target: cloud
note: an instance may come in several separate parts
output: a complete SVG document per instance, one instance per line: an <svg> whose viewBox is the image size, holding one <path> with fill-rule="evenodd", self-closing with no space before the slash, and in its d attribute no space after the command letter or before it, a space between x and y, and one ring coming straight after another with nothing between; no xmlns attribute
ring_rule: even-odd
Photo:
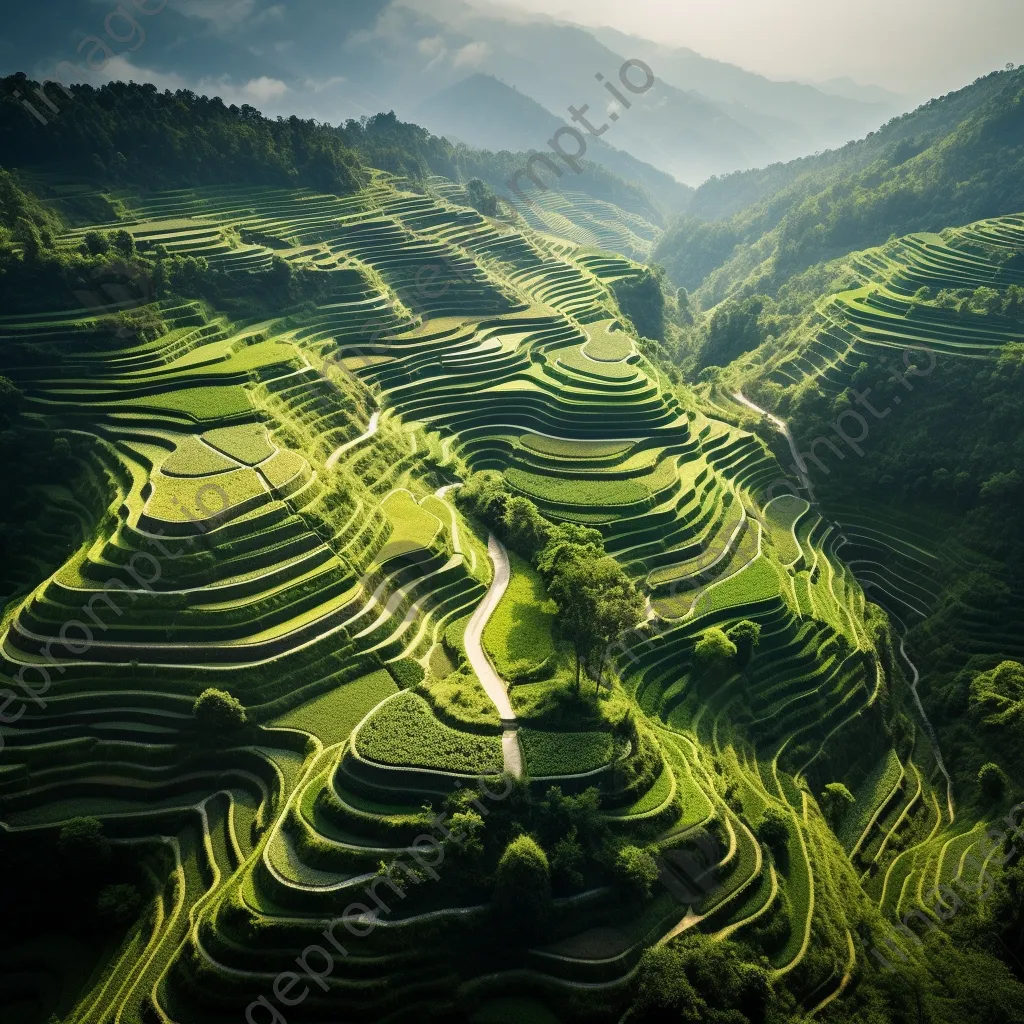
<svg viewBox="0 0 1024 1024"><path fill-rule="evenodd" d="M224 33L240 27L247 22L255 7L255 0L185 0L174 5L179 12L187 17L194 17L211 22L217 32Z"/></svg>
<svg viewBox="0 0 1024 1024"><path fill-rule="evenodd" d="M445 44L443 39L439 36L433 36L421 39L417 45L420 53L426 56L435 57L445 52Z"/></svg>
<svg viewBox="0 0 1024 1024"><path fill-rule="evenodd" d="M456 54L452 62L455 67L479 67L492 51L490 47L485 41L470 43L460 49Z"/></svg>
<svg viewBox="0 0 1024 1024"><path fill-rule="evenodd" d="M261 76L248 82L242 89L242 93L250 98L260 102L276 99L288 92L288 87L283 81L265 76Z"/></svg>

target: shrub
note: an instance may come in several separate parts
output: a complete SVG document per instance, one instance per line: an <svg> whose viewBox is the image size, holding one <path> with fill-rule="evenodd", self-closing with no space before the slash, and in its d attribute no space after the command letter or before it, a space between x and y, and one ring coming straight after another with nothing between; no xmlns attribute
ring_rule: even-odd
<svg viewBox="0 0 1024 1024"><path fill-rule="evenodd" d="M424 679L425 673L420 663L411 658L405 658L396 662L389 663L387 667L401 688L406 689L416 686Z"/></svg>
<svg viewBox="0 0 1024 1024"><path fill-rule="evenodd" d="M526 940L536 937L542 933L548 922L551 910L550 866L546 855L535 839L528 835L520 835L508 844L498 863L494 880L493 905L500 922L516 937Z"/></svg>
<svg viewBox="0 0 1024 1024"><path fill-rule="evenodd" d="M698 663L707 668L720 667L737 656L737 646L719 627L711 627L705 631L695 646L694 653Z"/></svg>
<svg viewBox="0 0 1024 1024"><path fill-rule="evenodd" d="M240 701L225 691L208 687L196 700L193 705L193 714L197 727L201 733L211 736L218 736L236 734L246 724L247 718L245 710Z"/></svg>
<svg viewBox="0 0 1024 1024"><path fill-rule="evenodd" d="M750 661L754 651L759 643L761 631L760 625L748 619L744 619L730 627L726 632L726 637L735 644L741 663L745 664Z"/></svg>
<svg viewBox="0 0 1024 1024"><path fill-rule="evenodd" d="M978 781L983 795L990 800L995 800L1001 797L1005 789L1006 777L1000 767L994 763L990 762L982 766L978 773Z"/></svg>
<svg viewBox="0 0 1024 1024"><path fill-rule="evenodd" d="M834 829L838 826L845 814L847 808L855 802L854 796L844 784L837 782L831 782L826 785L820 800L823 813L830 826Z"/></svg>
<svg viewBox="0 0 1024 1024"><path fill-rule="evenodd" d="M789 824L784 813L773 807L769 807L765 812L763 817L756 830L757 838L772 850L776 852L786 849L789 838Z"/></svg>
<svg viewBox="0 0 1024 1024"><path fill-rule="evenodd" d="M614 863L614 872L617 879L629 892L631 896L646 899L650 898L654 882L658 879L659 870L656 860L648 850L630 844L619 850Z"/></svg>
<svg viewBox="0 0 1024 1024"><path fill-rule="evenodd" d="M58 837L58 850L61 856L76 873L91 874L100 872L108 866L111 860L112 850L109 839L104 835L102 823L96 817L78 817L65 822L60 829Z"/></svg>

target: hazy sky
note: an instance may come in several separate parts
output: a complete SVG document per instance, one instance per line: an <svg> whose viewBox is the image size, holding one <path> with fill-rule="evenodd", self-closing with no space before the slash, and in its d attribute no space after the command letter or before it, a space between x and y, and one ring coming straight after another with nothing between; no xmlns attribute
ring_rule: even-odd
<svg viewBox="0 0 1024 1024"><path fill-rule="evenodd" d="M606 25L666 43L688 46L706 56L729 61L778 79L824 79L847 76L920 98L946 92L1010 62L1024 63L1024 0L500 0L507 6L545 13L583 24Z"/></svg>

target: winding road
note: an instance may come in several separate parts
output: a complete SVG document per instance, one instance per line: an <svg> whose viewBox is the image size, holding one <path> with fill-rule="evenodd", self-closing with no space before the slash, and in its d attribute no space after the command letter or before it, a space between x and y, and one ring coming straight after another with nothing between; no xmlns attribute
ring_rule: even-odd
<svg viewBox="0 0 1024 1024"><path fill-rule="evenodd" d="M327 470L333 469L342 455L346 452L375 435L378 429L380 413L376 410L370 417L367 429L364 433L353 439L340 445L328 458L325 464Z"/></svg>
<svg viewBox="0 0 1024 1024"><path fill-rule="evenodd" d="M502 742L505 771L517 778L523 775L522 754L518 739L516 717L509 701L506 684L495 670L482 646L482 632L506 590L510 579L510 566L506 550L493 534L488 538L488 553L494 567L494 575L487 593L468 623L465 632L465 647L471 666L498 712L504 728Z"/></svg>
<svg viewBox="0 0 1024 1024"><path fill-rule="evenodd" d="M804 463L798 451L795 441L787 423L783 420L753 403L740 392L736 392L731 396L741 404L765 417L769 421L782 433L789 445L794 461L794 468L799 476L801 485L807 493L808 499L812 504L816 504L811 482Z"/></svg>

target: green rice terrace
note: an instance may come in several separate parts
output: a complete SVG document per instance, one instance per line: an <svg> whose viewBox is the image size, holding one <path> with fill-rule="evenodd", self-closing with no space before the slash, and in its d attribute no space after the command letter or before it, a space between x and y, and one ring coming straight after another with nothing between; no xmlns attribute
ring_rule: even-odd
<svg viewBox="0 0 1024 1024"><path fill-rule="evenodd" d="M105 945L63 950L60 969L46 963L47 927L0 966L10 1017L81 1024L243 1021L619 1021L680 940L698 936L723 963L738 955L776 995L779 1020L882 1020L855 1009L888 962L919 962L922 932L939 926L950 888L1006 861L988 829L1011 812L1010 792L985 804L971 779L951 778L941 743L917 699L918 672L904 645L905 628L930 613L944 562L973 557L917 523L851 503L846 518L808 493L779 493L784 461L732 389L767 403L812 377L832 400L875 354L919 344L973 369L1023 329L999 313L976 323L935 301L938 291L1024 284L1024 219L993 220L944 236L914 236L850 258L859 283L815 306L797 342L734 367L736 386L676 384L616 300L615 285L640 279L644 268L610 249L646 258L654 231L584 196L556 193L511 225L449 201L443 180L423 188L379 172L350 196L258 185L99 192L108 219L57 231L54 248L71 253L117 231L122 248L174 270L147 295L85 281L43 311L0 314L0 371L19 396L16 421L28 447L58 436L62 478L35 487L18 555L3 578L0 822L6 849L79 851L53 890L73 913L82 865L99 856L114 924ZM963 628L986 653L1024 657L1021 636L981 605L966 610ZM188 295L188 274L206 274L219 291ZM40 178L46 186L76 196L76 181Z"/></svg>

